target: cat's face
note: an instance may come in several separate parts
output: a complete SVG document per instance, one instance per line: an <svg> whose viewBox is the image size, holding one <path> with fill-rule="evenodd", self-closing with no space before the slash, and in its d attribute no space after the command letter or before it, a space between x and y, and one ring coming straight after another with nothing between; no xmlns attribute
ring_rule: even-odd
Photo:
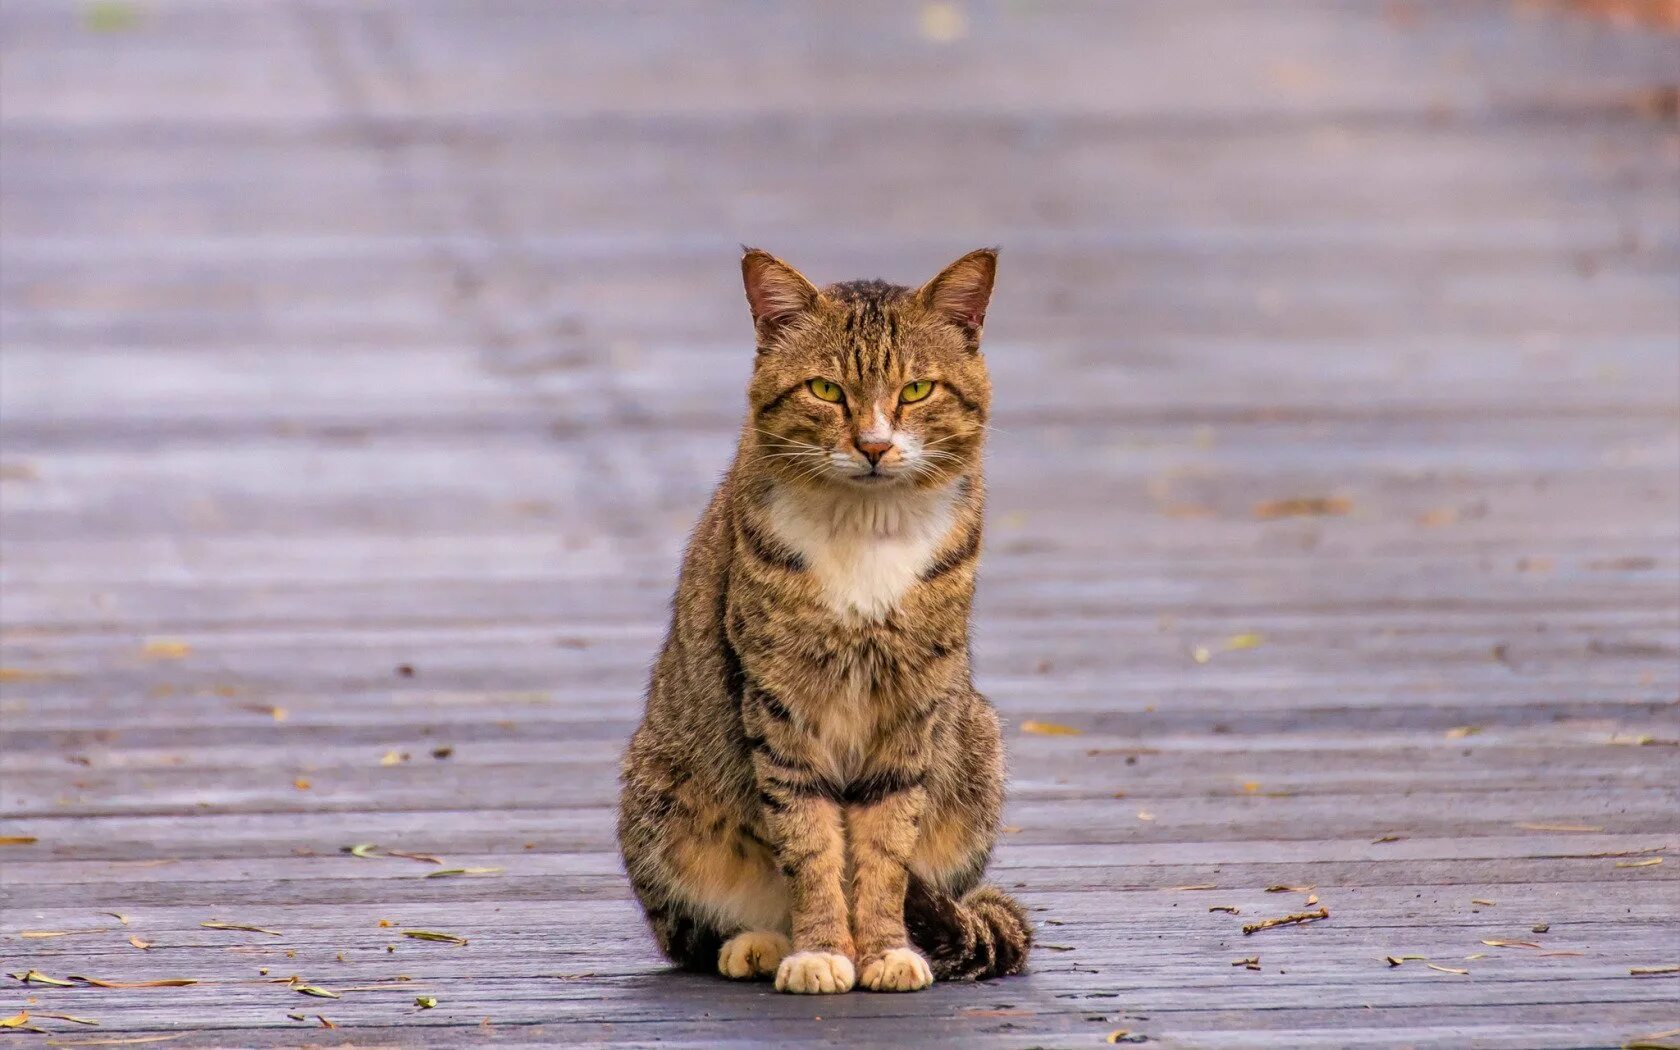
<svg viewBox="0 0 1680 1050"><path fill-rule="evenodd" d="M990 385L978 342L995 270L995 252L986 249L964 256L918 291L873 281L839 284L818 290L792 268L755 249L743 259L744 276L758 334L759 350L749 393L748 443L766 468L788 483L848 486L860 490L939 486L978 467L990 398Z"/></svg>

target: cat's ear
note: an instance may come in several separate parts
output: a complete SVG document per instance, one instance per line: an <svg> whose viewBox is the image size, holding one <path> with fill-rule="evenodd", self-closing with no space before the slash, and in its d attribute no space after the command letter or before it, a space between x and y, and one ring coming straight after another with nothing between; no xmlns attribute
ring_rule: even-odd
<svg viewBox="0 0 1680 1050"><path fill-rule="evenodd" d="M972 349L977 349L996 271L997 249L989 248L970 252L952 263L918 291L917 295L924 304L949 322L963 329Z"/></svg>
<svg viewBox="0 0 1680 1050"><path fill-rule="evenodd" d="M746 295L755 325L760 335L761 345L787 322L816 306L820 298L819 290L795 269L761 249L747 248L742 260L742 271Z"/></svg>

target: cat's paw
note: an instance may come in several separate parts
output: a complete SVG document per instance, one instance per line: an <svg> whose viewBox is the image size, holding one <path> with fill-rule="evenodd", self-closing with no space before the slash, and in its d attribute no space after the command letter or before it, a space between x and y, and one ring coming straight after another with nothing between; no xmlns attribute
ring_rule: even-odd
<svg viewBox="0 0 1680 1050"><path fill-rule="evenodd" d="M788 938L778 932L747 931L730 938L721 948L718 959L719 974L732 979L748 979L775 974L779 965L791 948Z"/></svg>
<svg viewBox="0 0 1680 1050"><path fill-rule="evenodd" d="M929 987L934 979L929 964L919 953L909 948L895 948L864 962L859 983L868 990L901 992L916 991Z"/></svg>
<svg viewBox="0 0 1680 1050"><path fill-rule="evenodd" d="M853 964L845 955L820 951L801 951L782 958L776 974L775 987L777 991L800 994L830 994L847 992L854 986L855 972Z"/></svg>

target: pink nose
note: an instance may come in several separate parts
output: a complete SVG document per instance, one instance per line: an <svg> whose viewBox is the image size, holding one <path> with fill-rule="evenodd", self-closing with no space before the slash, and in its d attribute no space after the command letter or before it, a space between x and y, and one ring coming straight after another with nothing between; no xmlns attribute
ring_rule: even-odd
<svg viewBox="0 0 1680 1050"><path fill-rule="evenodd" d="M884 454L892 448L892 442L888 440L859 440L856 445L872 465L877 463Z"/></svg>

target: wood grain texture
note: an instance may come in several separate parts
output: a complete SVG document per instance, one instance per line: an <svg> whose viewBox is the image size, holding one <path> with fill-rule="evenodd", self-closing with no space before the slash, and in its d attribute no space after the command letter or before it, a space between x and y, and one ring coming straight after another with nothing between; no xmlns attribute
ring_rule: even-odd
<svg viewBox="0 0 1680 1050"><path fill-rule="evenodd" d="M99 1028L40 1017L55 1042L164 1035L164 1046L1095 1046L1122 1029L1165 1047L1610 1047L1679 1025L1673 975L1630 973L1680 963L1680 145L1673 107L1680 34L1570 1L1423 3L800 5L152 1L130 7L15 0L0 11L0 844L0 904L4 970L201 983L177 988L59 988L4 979L0 1012L73 1013ZM824 280L871 274L912 282L966 248L1004 245L987 344L999 396L974 656L1008 723L1013 795L995 872L1030 908L1042 946L1025 978L817 1003L664 970L629 896L611 839L615 766L660 636L681 541L730 451L750 349L733 246L761 242ZM1241 924L1302 910L1314 894L1330 919L1243 936ZM437 855L444 863L342 853L356 843ZM311 999L276 981L294 975L343 996ZM1328 501L1335 514L1279 515L1288 500ZM403 938L404 928L459 933L465 946ZM1028 719L1072 727L1076 736L1024 733ZM204 928L212 920L267 927L281 935Z"/></svg>

